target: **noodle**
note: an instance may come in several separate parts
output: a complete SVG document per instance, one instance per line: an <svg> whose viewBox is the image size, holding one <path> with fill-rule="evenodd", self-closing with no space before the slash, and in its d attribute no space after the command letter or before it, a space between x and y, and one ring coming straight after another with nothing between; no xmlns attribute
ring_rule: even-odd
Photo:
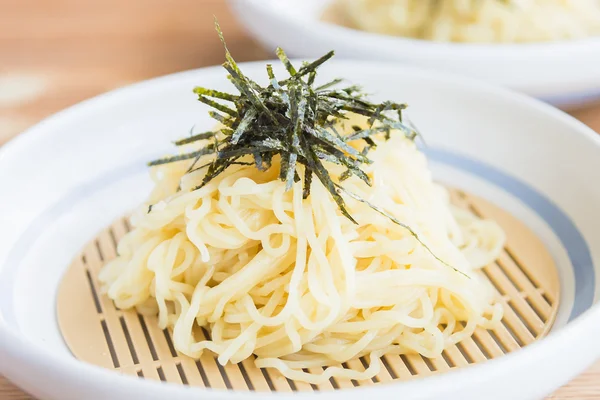
<svg viewBox="0 0 600 400"><path fill-rule="evenodd" d="M345 24L366 31L384 34L439 41L492 43L497 42L533 42L578 39L600 34L600 0L397 0L336 0L334 7L327 15L327 19L342 19Z"/></svg>
<svg viewBox="0 0 600 400"><path fill-rule="evenodd" d="M133 230L119 242L118 257L103 268L100 277L106 292L119 308L137 307L139 312L157 314L160 328L172 327L174 347L181 353L197 359L206 349L217 354L219 364L236 363L256 354L255 366L275 368L288 378L319 384L333 376L361 380L375 376L381 368L380 358L386 354L418 353L426 357L437 357L447 347L471 335L478 326L491 327L502 318L502 308L477 270L495 259L504 244L504 234L497 225L451 206L447 191L434 183L424 155L403 135L393 136L370 153L373 163L363 167L374 183L371 188L355 177L344 180L344 187L386 210L413 229L433 254L405 229L363 203L346 197L347 208L358 224L343 216L328 191L319 181L313 181L309 198L303 199L302 178L288 191L278 177L278 159L266 173L250 165L234 165L199 190L191 190L201 183L205 169L186 174L189 162L177 162L152 169L155 186L148 202L154 207L141 206L132 217ZM341 367L343 362L366 355L369 363L364 371ZM339 178L344 169L336 165L327 165L331 175ZM304 372L313 367L326 367L322 373ZM199 328L205 328L211 338L203 338Z"/></svg>

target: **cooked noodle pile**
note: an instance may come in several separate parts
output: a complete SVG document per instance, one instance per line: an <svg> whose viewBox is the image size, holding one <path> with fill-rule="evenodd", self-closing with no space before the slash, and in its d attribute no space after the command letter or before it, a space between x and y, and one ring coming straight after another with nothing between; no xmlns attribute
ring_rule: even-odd
<svg viewBox="0 0 600 400"><path fill-rule="evenodd" d="M405 135L396 135L368 154L374 162L363 167L374 183L371 188L355 177L344 181L345 188L387 211L412 228L432 252L427 251L410 232L373 210L370 206L344 195L348 211L358 222L357 226L341 214L338 206L319 181L313 179L310 196L303 200L302 181L296 182L289 192L278 178L278 159L273 160L273 168L263 173L251 165L234 165L199 190L191 190L201 183L205 169L185 175L190 161L158 166L151 171L156 186L147 204L138 209L131 220L134 228L118 245L119 256L103 268L100 278L108 295L121 309L136 307L140 312L158 314L159 326L172 328L174 347L181 353L198 358L205 349L217 353L220 364L239 362L254 355L257 367L273 367L291 379L321 384L332 376L363 380L378 374L381 356L390 353L418 353L426 357L437 357L447 347L471 335L478 326L489 327L501 320L502 308L495 300L491 289L476 270L494 260L504 245L504 233L495 223L479 219L450 205L447 191L433 182L425 157ZM341 363L365 355L369 365L364 371L341 367ZM344 170L337 165L328 165L330 175L336 180ZM211 340L201 339L198 327L205 327Z"/></svg>
<svg viewBox="0 0 600 400"><path fill-rule="evenodd" d="M337 0L334 8L327 14L329 19L346 19L346 24L359 29L377 33L440 41L469 42L530 42L577 39L600 34L600 0Z"/></svg>

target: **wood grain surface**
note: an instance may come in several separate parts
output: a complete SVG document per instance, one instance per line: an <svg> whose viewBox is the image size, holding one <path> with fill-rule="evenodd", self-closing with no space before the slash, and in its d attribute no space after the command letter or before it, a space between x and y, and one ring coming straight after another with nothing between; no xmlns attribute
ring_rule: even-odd
<svg viewBox="0 0 600 400"><path fill-rule="evenodd" d="M222 63L223 52L212 28L213 15L217 16L227 35L229 46L238 61L258 60L273 57L245 34L228 10L224 0L28 0L0 0L0 145L45 117L75 103L103 92L137 81L169 73ZM600 362L547 399L600 399ZM600 106L589 106L583 109L572 111L573 115L600 132ZM0 376L0 400L31 400L33 399Z"/></svg>

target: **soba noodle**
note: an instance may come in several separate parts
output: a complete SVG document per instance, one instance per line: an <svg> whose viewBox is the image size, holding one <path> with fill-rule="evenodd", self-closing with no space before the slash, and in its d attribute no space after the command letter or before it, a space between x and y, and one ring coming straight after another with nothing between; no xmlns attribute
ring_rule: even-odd
<svg viewBox="0 0 600 400"><path fill-rule="evenodd" d="M375 376L381 368L380 357L390 353L418 353L426 357L438 357L445 348L471 335L477 327L490 327L501 319L502 309L489 286L476 271L495 259L504 245L504 233L494 222L481 220L450 205L448 191L434 183L425 157L405 135L394 135L369 154L374 163L363 167L374 183L370 187L355 177L344 181L344 188L379 206L411 227L430 249L430 253L406 230L363 203L346 196L347 209L358 222L357 226L341 214L339 208L320 181L313 181L309 198L303 199L301 179L288 191L278 178L278 159L273 160L273 168L263 173L251 165L234 165L199 190L193 190L202 180L204 169L186 175L189 161L155 167L151 173L156 185L149 199L132 217L133 230L118 244L119 257L105 266L100 276L107 294L121 309L136 307L140 312L156 314L161 328L171 327L176 350L195 359L206 350L216 353L219 364L238 363L256 354L256 366L277 368L287 378L319 384L333 376L361 380ZM342 363L360 356L366 356L369 365L364 371L341 367ZM331 176L338 178L344 170L335 165L327 165ZM200 326L210 334L203 339Z"/></svg>

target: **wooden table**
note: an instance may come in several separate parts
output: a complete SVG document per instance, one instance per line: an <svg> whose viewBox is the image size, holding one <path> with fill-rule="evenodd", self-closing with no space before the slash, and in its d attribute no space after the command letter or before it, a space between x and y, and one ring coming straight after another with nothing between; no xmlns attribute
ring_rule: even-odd
<svg viewBox="0 0 600 400"><path fill-rule="evenodd" d="M229 12L223 0L101 0L0 0L0 144L4 143L44 117L82 100L114 88L145 79L173 72L222 63L223 51L212 27L213 14L218 17L227 37L229 46L238 61L258 60L272 57L245 34ZM548 399L600 399L600 362L553 395ZM574 111L573 115L600 132L600 106ZM0 400L32 399L0 376Z"/></svg>

